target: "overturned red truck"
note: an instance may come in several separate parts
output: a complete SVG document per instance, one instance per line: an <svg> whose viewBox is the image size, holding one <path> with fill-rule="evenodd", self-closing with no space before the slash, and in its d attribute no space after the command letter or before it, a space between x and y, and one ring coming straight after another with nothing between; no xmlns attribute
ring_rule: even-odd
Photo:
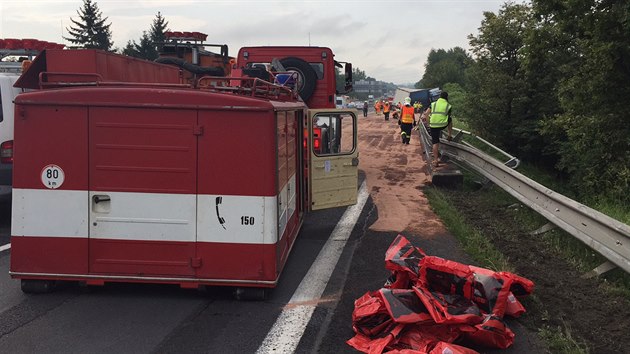
<svg viewBox="0 0 630 354"><path fill-rule="evenodd" d="M315 47L244 47L235 61L225 53L214 55L225 64L223 76L210 76L185 70L181 60L170 60L175 67L93 50L48 50L37 57L15 86L36 89L16 97L12 232L11 277L21 279L23 292L48 292L57 281L79 281L92 286L112 282L174 283L189 289L207 285L234 286L238 298L264 298L266 289L275 287L307 211L356 203L357 183L357 121L354 112L337 110L326 104L334 99L334 59L331 49ZM193 49L175 41L173 57L185 58L187 53L199 55L202 42ZM203 66L198 59L192 66ZM256 77L264 74L268 81Z"/></svg>

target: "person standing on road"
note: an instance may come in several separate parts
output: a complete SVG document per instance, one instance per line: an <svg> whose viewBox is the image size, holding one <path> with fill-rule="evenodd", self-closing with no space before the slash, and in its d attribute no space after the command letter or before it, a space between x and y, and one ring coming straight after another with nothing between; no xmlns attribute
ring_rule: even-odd
<svg viewBox="0 0 630 354"><path fill-rule="evenodd" d="M366 101L364 101L363 108L363 116L366 117L367 117L368 113L368 102Z"/></svg>
<svg viewBox="0 0 630 354"><path fill-rule="evenodd" d="M408 96L405 99L405 104L402 108L399 121L399 124L401 128L401 136L403 144L409 144L411 135L411 131L416 122L415 118L414 109L411 104L411 100Z"/></svg>
<svg viewBox="0 0 630 354"><path fill-rule="evenodd" d="M390 103L387 101L386 100L383 106L383 110L384 116L386 121L389 120L390 108Z"/></svg>
<svg viewBox="0 0 630 354"><path fill-rule="evenodd" d="M375 103L374 107L375 109L376 115L379 115L380 111L380 101L377 100Z"/></svg>
<svg viewBox="0 0 630 354"><path fill-rule="evenodd" d="M442 91L438 100L430 104L430 105L423 115L423 120L426 120L426 116L429 116L429 124L432 142L433 167L439 167L439 145L441 132L443 129L448 127L448 140L452 140L452 129L451 106L448 102L448 94L446 91Z"/></svg>
<svg viewBox="0 0 630 354"><path fill-rule="evenodd" d="M415 113L423 113L421 112L422 104L419 102L421 101L416 101L413 106L414 106L414 109Z"/></svg>

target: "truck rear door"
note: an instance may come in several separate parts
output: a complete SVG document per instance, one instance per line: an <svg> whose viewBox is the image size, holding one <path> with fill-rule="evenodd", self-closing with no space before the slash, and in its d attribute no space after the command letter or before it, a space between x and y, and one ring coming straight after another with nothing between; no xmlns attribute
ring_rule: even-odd
<svg viewBox="0 0 630 354"><path fill-rule="evenodd" d="M194 133L198 113L193 110L142 109L119 107L90 107L89 159L90 211L89 239L89 268L91 273L118 274L150 276L190 276L194 274L191 263L195 253L196 231L196 187L197 137Z"/></svg>
<svg viewBox="0 0 630 354"><path fill-rule="evenodd" d="M310 210L315 210L355 204L357 200L358 176L357 118L354 112L341 110L322 109L318 110L309 110L307 122L308 132L308 147L310 151L309 168L309 180Z"/></svg>

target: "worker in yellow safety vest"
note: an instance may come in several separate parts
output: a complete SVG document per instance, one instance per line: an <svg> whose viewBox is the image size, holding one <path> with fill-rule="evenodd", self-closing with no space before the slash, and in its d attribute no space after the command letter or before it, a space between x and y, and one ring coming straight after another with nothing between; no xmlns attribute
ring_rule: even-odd
<svg viewBox="0 0 630 354"><path fill-rule="evenodd" d="M411 103L411 99L407 96L404 101L405 101L405 105L402 107L399 122L401 129L401 136L403 144L409 144L411 135L411 130L416 124L414 109Z"/></svg>
<svg viewBox="0 0 630 354"><path fill-rule="evenodd" d="M421 105L420 101L416 101L413 106L414 106L414 109L415 113L421 113L422 103Z"/></svg>
<svg viewBox="0 0 630 354"><path fill-rule="evenodd" d="M384 101L386 102L383 105L383 110L384 116L386 121L389 120L390 108L390 103L388 101Z"/></svg>
<svg viewBox="0 0 630 354"><path fill-rule="evenodd" d="M433 167L439 167L439 147L441 131L445 128L448 128L448 140L452 140L452 129L451 106L448 102L448 94L446 91L442 91L438 100L432 103L423 115L423 120L426 120L426 117L429 116L429 124L432 142L432 147Z"/></svg>

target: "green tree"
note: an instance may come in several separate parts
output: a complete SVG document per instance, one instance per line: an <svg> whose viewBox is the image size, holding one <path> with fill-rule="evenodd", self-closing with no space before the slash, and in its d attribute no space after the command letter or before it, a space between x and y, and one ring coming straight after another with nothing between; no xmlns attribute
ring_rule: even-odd
<svg viewBox="0 0 630 354"><path fill-rule="evenodd" d="M525 45L525 38L529 29L533 28L533 19L530 6L508 3L503 5L498 14L486 11L477 36L469 35L471 50L476 60L466 73L466 89L468 93L465 108L468 123L473 130L512 152L532 156L538 154L540 147L534 142L538 139L537 124L537 117L531 114L529 110L532 100L522 68L523 52Z"/></svg>
<svg viewBox="0 0 630 354"><path fill-rule="evenodd" d="M89 0L83 0L83 7L76 11L79 16L78 21L71 18L71 22L75 25L65 29L69 32L69 37L63 37L74 44L76 44L83 48L93 49L110 50L113 44L111 40L111 31L110 29L111 23L106 25L107 17L103 18L97 4Z"/></svg>
<svg viewBox="0 0 630 354"><path fill-rule="evenodd" d="M558 97L562 111L550 119L545 119L543 133L552 138L554 148L560 155L559 166L571 176L572 184L585 195L606 195L626 202L630 201L630 126L630 111L626 108L630 94L630 7L630 0L611 1L581 0L557 0L549 1L535 0L532 5L543 29L551 28L559 34L564 46L547 46L552 58L563 56L559 66Z"/></svg>
<svg viewBox="0 0 630 354"><path fill-rule="evenodd" d="M353 81L357 81L364 80L367 78L366 72L361 70L357 67L358 68L353 68Z"/></svg>
<svg viewBox="0 0 630 354"><path fill-rule="evenodd" d="M448 50L440 49L437 50L433 49L429 53L423 77L419 82L415 84L415 88L426 88L441 87L447 83L457 83L464 86L465 75L465 71L473 62L469 54L462 47L456 47Z"/></svg>
<svg viewBox="0 0 630 354"><path fill-rule="evenodd" d="M162 43L166 41L165 33L167 30L168 23L159 11L151 25L149 33L143 30L143 34L139 40L139 42L129 40L122 52L125 55L150 60L154 60L158 58L159 54L159 49Z"/></svg>
<svg viewBox="0 0 630 354"><path fill-rule="evenodd" d="M151 40L157 47L159 49L161 43L163 43L167 40L165 34L168 30L168 23L165 19L161 14L161 12L158 12L150 28L149 34Z"/></svg>
<svg viewBox="0 0 630 354"><path fill-rule="evenodd" d="M442 90L447 91L448 93L448 101L453 107L452 111L452 115L454 119L465 122L465 117L462 113L466 104L467 94L463 87L457 83L448 83L442 86Z"/></svg>
<svg viewBox="0 0 630 354"><path fill-rule="evenodd" d="M143 31L143 35L141 36L139 44L134 41L128 41L126 47L124 48L122 54L130 56L150 60L155 60L158 56L158 52L154 43L151 39L146 31Z"/></svg>

